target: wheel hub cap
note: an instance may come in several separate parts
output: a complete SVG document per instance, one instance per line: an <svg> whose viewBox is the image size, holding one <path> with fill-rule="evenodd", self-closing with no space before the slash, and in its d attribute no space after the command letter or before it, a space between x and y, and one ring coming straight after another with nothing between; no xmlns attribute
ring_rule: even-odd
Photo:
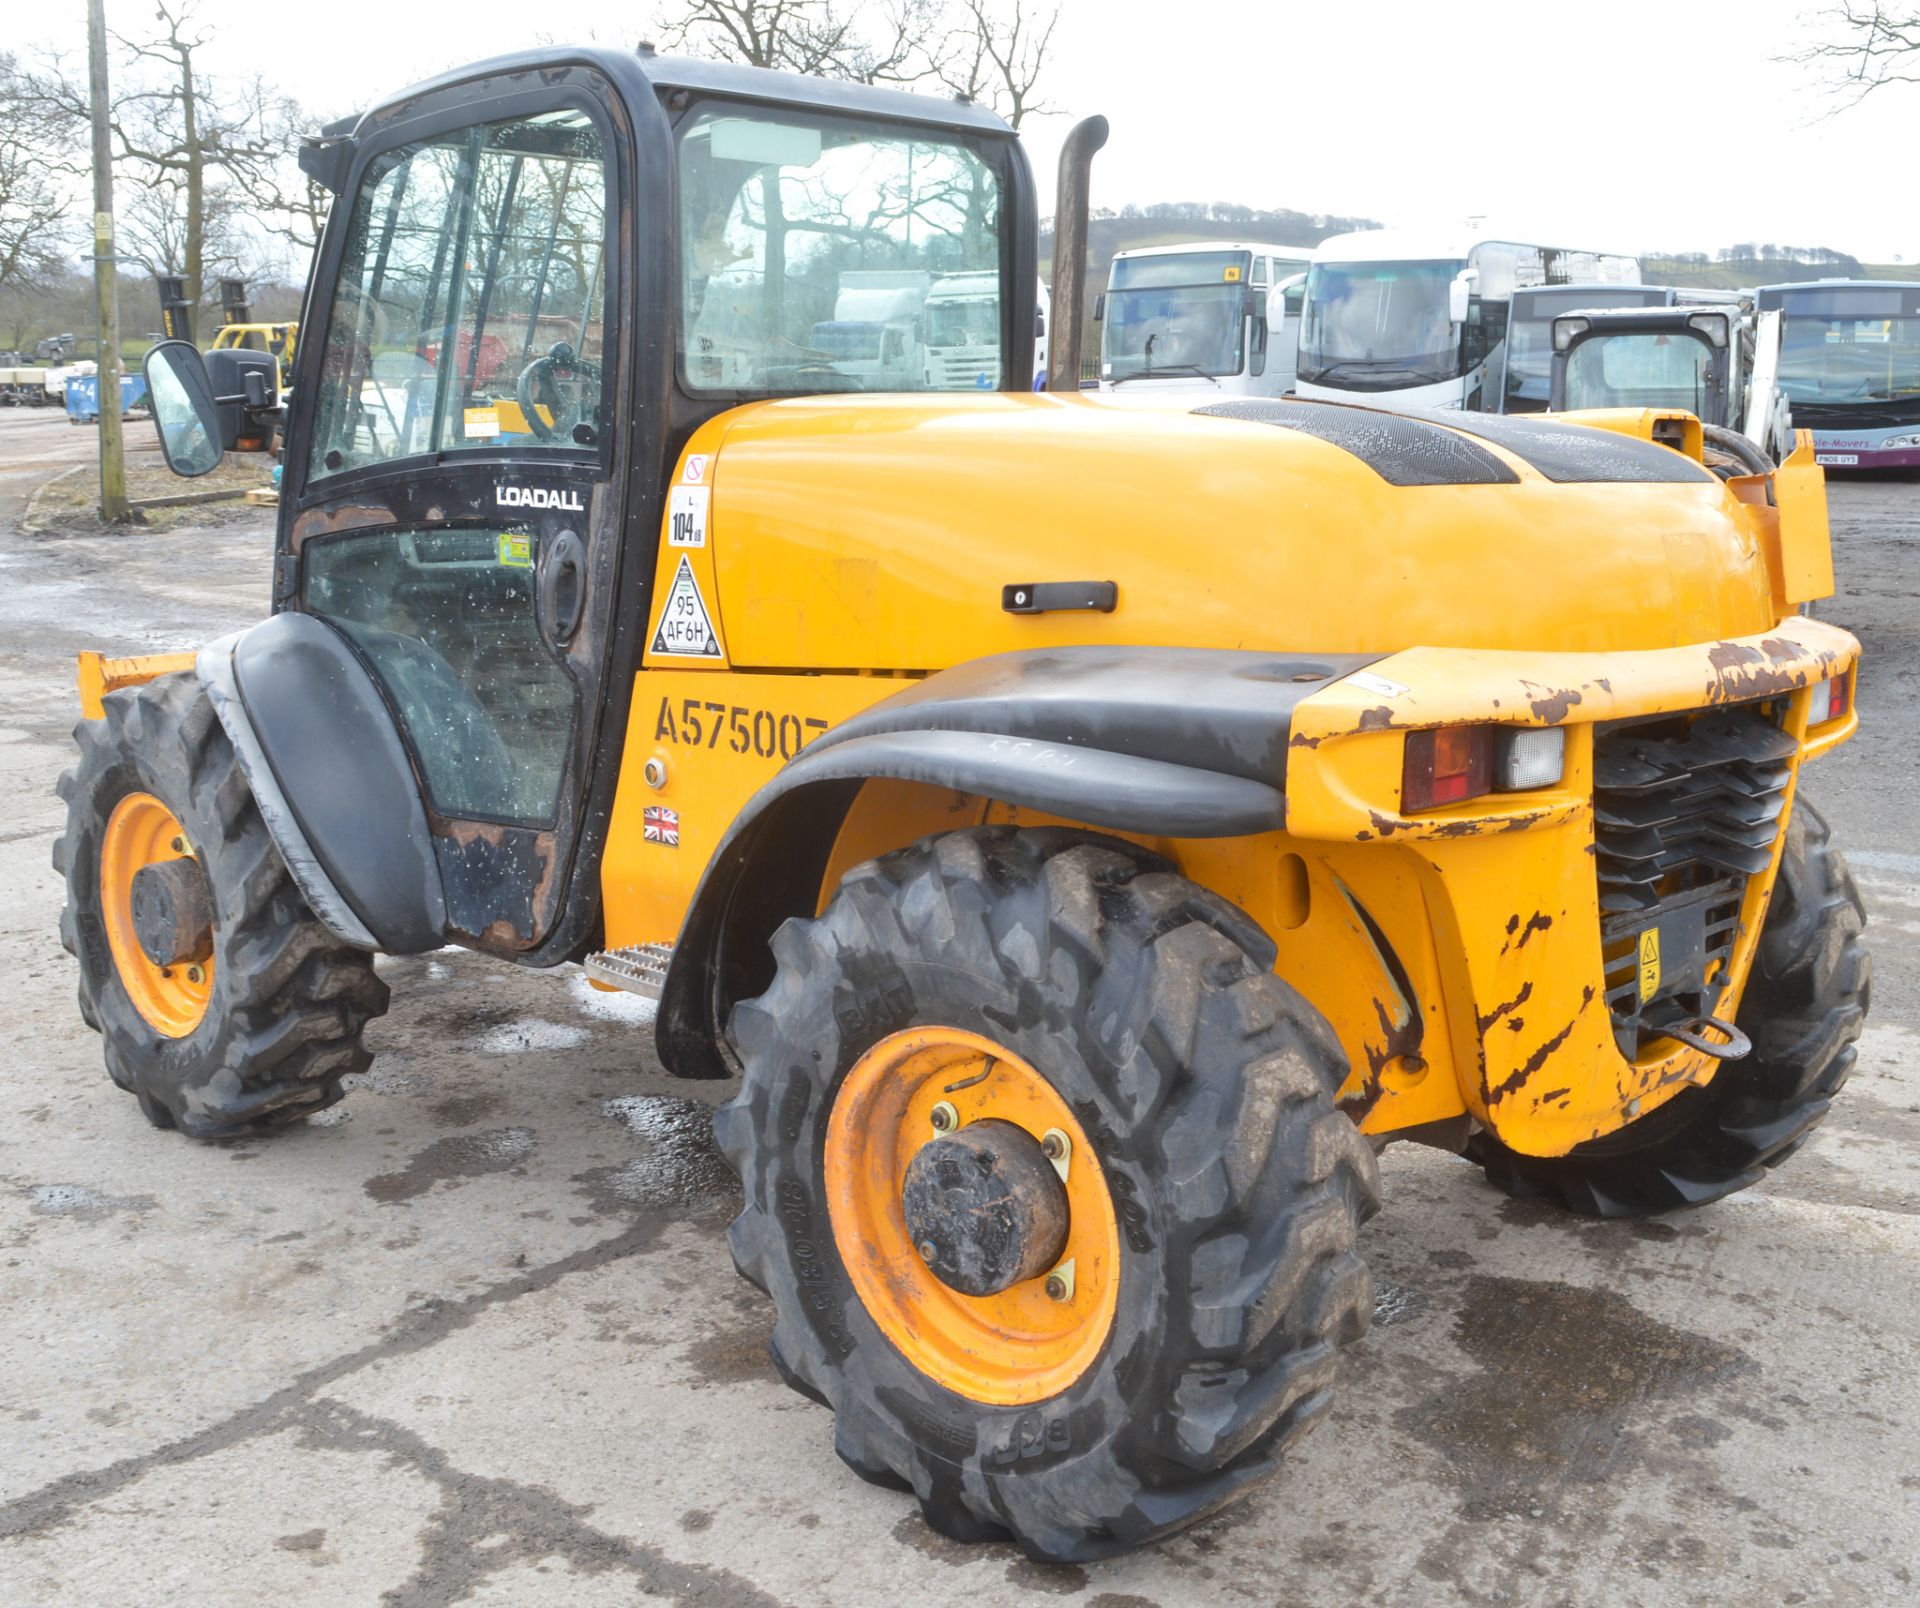
<svg viewBox="0 0 1920 1608"><path fill-rule="evenodd" d="M212 953L212 901L205 876L196 859L181 858L148 865L136 872L132 880L131 909L134 931L142 951L154 965L164 967L206 960Z"/></svg>
<svg viewBox="0 0 1920 1608"><path fill-rule="evenodd" d="M996 1294L1045 1272L1059 1260L1068 1235L1068 1198L1064 1184L1037 1140L1009 1121L983 1120L922 1146L907 1169L902 1204L909 1233L928 1268L949 1287L971 1297Z"/></svg>

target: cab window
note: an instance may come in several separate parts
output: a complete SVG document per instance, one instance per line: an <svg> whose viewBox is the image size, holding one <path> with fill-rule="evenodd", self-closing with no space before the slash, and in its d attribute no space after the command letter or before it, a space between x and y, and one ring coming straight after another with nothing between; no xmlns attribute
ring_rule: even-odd
<svg viewBox="0 0 1920 1608"><path fill-rule="evenodd" d="M678 140L682 267L679 355L682 383L694 392L792 393L978 388L981 365L929 361L928 298L936 283L955 275L1001 274L1003 194L999 174L982 153L960 137L781 110L777 113L717 107L698 109L680 125ZM1004 346L1004 297L994 304L993 344Z"/></svg>
<svg viewBox="0 0 1920 1608"><path fill-rule="evenodd" d="M309 472L310 480L404 457L506 447L587 455L603 431L606 175L600 131L585 110L565 109L451 132L386 154L369 170L356 199L327 328Z"/></svg>

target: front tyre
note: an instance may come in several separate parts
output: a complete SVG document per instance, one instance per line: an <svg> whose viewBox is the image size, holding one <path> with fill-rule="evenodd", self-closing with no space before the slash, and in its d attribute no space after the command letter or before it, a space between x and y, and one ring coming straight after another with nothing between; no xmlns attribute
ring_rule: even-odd
<svg viewBox="0 0 1920 1608"><path fill-rule="evenodd" d="M173 674L105 698L103 719L78 725L79 763L59 780L69 819L52 859L68 883L61 942L80 962L79 1001L83 1019L102 1034L107 1071L155 1125L207 1140L273 1128L338 1101L342 1077L371 1064L361 1040L367 1021L385 1011L389 994L368 953L340 942L311 914L279 856L207 695L191 674Z"/></svg>
<svg viewBox="0 0 1920 1608"><path fill-rule="evenodd" d="M1010 1537L1043 1561L1089 1561L1175 1532L1245 1492L1329 1406L1338 1348L1366 1330L1372 1285L1353 1248L1356 1226L1378 1207L1373 1153L1330 1101L1345 1069L1334 1036L1308 1004L1271 973L1273 947L1243 914L1132 846L1065 829L979 828L930 839L852 871L821 918L789 921L776 937L773 985L735 1010L731 1031L745 1064L741 1093L720 1112L716 1133L744 1183L745 1205L730 1234L736 1266L775 1302L774 1361L795 1389L835 1409L837 1451L862 1477L914 1492L934 1529L962 1540Z"/></svg>
<svg viewBox="0 0 1920 1608"><path fill-rule="evenodd" d="M1866 916L1859 892L1821 814L1802 796L1795 802L1777 878L1736 1022L1754 1046L1746 1057L1724 1065L1706 1087L1691 1087L1640 1120L1563 1158L1520 1156L1486 1132L1473 1136L1466 1154L1511 1196L1547 1198L1590 1217L1640 1217L1713 1201L1750 1186L1801 1147L1849 1076L1870 997L1871 965L1862 935Z"/></svg>

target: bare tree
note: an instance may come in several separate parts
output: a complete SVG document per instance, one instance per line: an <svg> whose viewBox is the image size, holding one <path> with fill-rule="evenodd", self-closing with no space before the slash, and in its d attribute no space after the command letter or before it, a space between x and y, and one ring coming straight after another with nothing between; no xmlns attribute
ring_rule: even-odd
<svg viewBox="0 0 1920 1608"><path fill-rule="evenodd" d="M1834 89L1843 106L1854 105L1876 90L1894 84L1920 84L1920 4L1881 4L1874 0L1846 0L1821 14L1828 25L1837 30L1836 37L1819 41L1798 55L1800 61L1822 64L1834 72Z"/></svg>
<svg viewBox="0 0 1920 1608"><path fill-rule="evenodd" d="M943 86L966 98L992 107L1017 131L1027 116L1053 109L1035 95L1045 69L1059 16L1059 6L1029 6L1028 0L961 0L957 16L949 29L932 74Z"/></svg>
<svg viewBox="0 0 1920 1608"><path fill-rule="evenodd" d="M183 276L190 301L199 302L210 271L235 264L239 244L232 223L237 194L284 158L271 124L276 102L259 78L238 82L211 79L200 68L196 55L211 39L212 29L197 22L195 0L155 0L157 31L141 38L113 35L125 59L108 119L116 160L143 194L131 243L150 254L154 269ZM58 69L48 81L43 104L77 126L90 114L86 84L78 75Z"/></svg>
<svg viewBox="0 0 1920 1608"><path fill-rule="evenodd" d="M661 39L668 47L754 66L877 84L935 85L996 108L1016 129L1027 115L1047 109L1036 95L1058 19L1058 7L1035 0L887 0L880 4L849 4L842 0L679 0L660 25Z"/></svg>
<svg viewBox="0 0 1920 1608"><path fill-rule="evenodd" d="M56 168L57 120L50 115L33 80L11 53L0 54L0 291L38 292L58 276L66 262L65 226L71 203Z"/></svg>
<svg viewBox="0 0 1920 1608"><path fill-rule="evenodd" d="M662 41L672 48L761 67L870 83L905 83L926 73L925 45L937 26L935 0L892 0L888 5L847 7L838 0L685 0L662 24Z"/></svg>

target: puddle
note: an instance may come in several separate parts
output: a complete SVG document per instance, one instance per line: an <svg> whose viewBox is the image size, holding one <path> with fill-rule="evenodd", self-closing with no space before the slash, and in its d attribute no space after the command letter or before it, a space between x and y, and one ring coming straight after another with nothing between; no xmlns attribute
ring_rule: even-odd
<svg viewBox="0 0 1920 1608"><path fill-rule="evenodd" d="M594 1169L574 1181L586 1185L597 1210L615 1212L635 1206L685 1208L721 1202L730 1206L738 1201L738 1182L714 1143L712 1107L681 1096L633 1095L604 1100L602 1113L619 1121L643 1145L642 1152L618 1167Z"/></svg>
<svg viewBox="0 0 1920 1608"><path fill-rule="evenodd" d="M1421 1293L1409 1287L1390 1283L1375 1276L1374 1326L1387 1326L1401 1322L1413 1316L1425 1303Z"/></svg>
<svg viewBox="0 0 1920 1608"><path fill-rule="evenodd" d="M29 1186L22 1191L28 1199L30 1209L35 1215L72 1217L82 1220L93 1220L124 1212L140 1213L153 1209L157 1203L153 1196L113 1197L76 1184L42 1184Z"/></svg>
<svg viewBox="0 0 1920 1608"><path fill-rule="evenodd" d="M1746 1371L1751 1361L1740 1351L1650 1317L1610 1290L1478 1275L1465 1280L1453 1338L1478 1369L1444 1391L1396 1412L1395 1424L1446 1457L1460 1474L1462 1513L1471 1519L1538 1514L1562 1482L1602 1483L1639 1459L1638 1432L1670 1418L1659 1404L1700 1392Z"/></svg>
<svg viewBox="0 0 1920 1608"><path fill-rule="evenodd" d="M522 1018L488 1030L461 1047L468 1052L499 1055L543 1051L562 1051L575 1048L586 1042L590 1035L588 1029L575 1025L557 1023L537 1018Z"/></svg>
<svg viewBox="0 0 1920 1608"><path fill-rule="evenodd" d="M534 1131L525 1127L510 1127L440 1139L417 1153L402 1170L368 1179L363 1186L369 1196L384 1203L406 1202L426 1193L437 1183L507 1171L522 1163L534 1148Z"/></svg>
<svg viewBox="0 0 1920 1608"><path fill-rule="evenodd" d="M385 1052L377 1056L367 1072L346 1075L342 1080L342 1087L349 1092L362 1089L384 1096L416 1094L434 1086L431 1076L411 1070L413 1058L408 1052Z"/></svg>

